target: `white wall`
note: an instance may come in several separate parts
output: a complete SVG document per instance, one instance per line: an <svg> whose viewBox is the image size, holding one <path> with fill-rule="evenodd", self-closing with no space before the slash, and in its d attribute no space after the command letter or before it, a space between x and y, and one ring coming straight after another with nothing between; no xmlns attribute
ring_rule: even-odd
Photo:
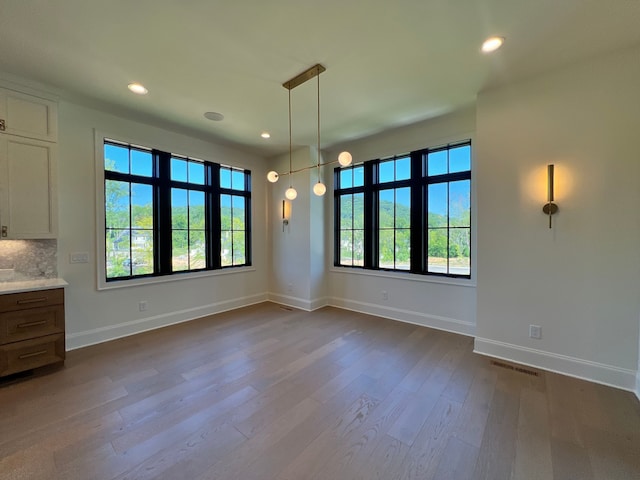
<svg viewBox="0 0 640 480"><path fill-rule="evenodd" d="M481 93L477 103L476 162L478 213L478 268L477 351L633 390L638 362L638 317L640 310L640 158L638 146L640 114L640 49L636 48L592 60L516 84ZM556 200L560 209L550 230L541 209L546 200L546 164L556 165ZM528 339L529 324L542 325L542 340Z"/></svg>
<svg viewBox="0 0 640 480"><path fill-rule="evenodd" d="M475 258L472 259L472 279L448 280L419 275L377 272L347 268L333 267L333 195L331 187L327 193L327 211L325 217L326 231L325 238L327 254L327 286L330 304L353 310L470 335L474 335L476 318ZM475 130L475 108L471 108L428 121L386 132L376 136L342 145L327 153L326 160L335 159L341 150L346 149L353 155L354 163L472 138ZM382 291L386 291L389 299L383 300ZM331 179L327 186L334 186Z"/></svg>
<svg viewBox="0 0 640 480"><path fill-rule="evenodd" d="M325 274L324 224L322 220L327 196L318 197L313 194L311 189L317 180L316 170L308 170L289 175L282 176L277 183L270 184L269 224L271 231L271 256L269 290L269 299L284 304L308 310L312 310L326 305ZM296 170L316 163L316 150L313 146L295 149L292 156L292 168ZM282 203L290 183L298 192L297 198L291 202L291 219L283 232L281 219ZM269 167L281 173L289 170L289 153L270 160Z"/></svg>
<svg viewBox="0 0 640 480"><path fill-rule="evenodd" d="M636 378L635 393L639 400L640 398L640 314L639 316L639 334L638 343L639 341L638 348L638 362L636 374Z"/></svg>
<svg viewBox="0 0 640 480"><path fill-rule="evenodd" d="M263 159L242 152L103 113L62 101L59 105L59 217L58 272L69 284L66 293L67 346L73 348L265 300L267 279L266 220L265 208L266 192L263 179L266 173ZM252 173L253 219L253 267L236 272L185 280L174 280L163 283L98 291L96 286L96 200L94 146L94 129L105 132L117 139L133 140L141 144L203 159L251 169ZM89 252L90 262L86 264L68 264L70 252ZM138 312L138 301L148 301L148 311Z"/></svg>
<svg viewBox="0 0 640 480"><path fill-rule="evenodd" d="M329 186L323 196L319 197L313 193L313 188L318 181L318 172L316 168L309 172L309 181L306 189L310 197L309 203L310 235L309 241L310 249L309 263L310 279L310 298L312 302L312 309L327 305L326 276L326 265L329 260L328 251L325 244L325 235L332 235L333 231L325 221L325 211L332 203ZM320 180L327 186L332 183L332 175L330 169L322 167L320 173ZM312 146L310 150L313 163L317 162L317 148ZM324 160L321 154L320 160L322 164Z"/></svg>

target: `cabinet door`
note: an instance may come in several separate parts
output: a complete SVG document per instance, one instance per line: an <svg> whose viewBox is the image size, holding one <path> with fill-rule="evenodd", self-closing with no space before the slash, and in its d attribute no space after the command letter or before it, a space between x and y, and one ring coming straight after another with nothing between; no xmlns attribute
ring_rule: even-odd
<svg viewBox="0 0 640 480"><path fill-rule="evenodd" d="M2 228L2 239L34 239L55 238L57 233L57 197L56 188L57 178L56 145L52 143L0 134L0 224Z"/></svg>
<svg viewBox="0 0 640 480"><path fill-rule="evenodd" d="M7 89L0 88L0 133L8 134L54 142L57 141L57 104L50 100Z"/></svg>

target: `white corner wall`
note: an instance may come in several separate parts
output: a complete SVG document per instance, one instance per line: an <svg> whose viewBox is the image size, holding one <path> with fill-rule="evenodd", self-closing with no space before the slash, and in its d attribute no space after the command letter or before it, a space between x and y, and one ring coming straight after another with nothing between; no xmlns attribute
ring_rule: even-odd
<svg viewBox="0 0 640 480"><path fill-rule="evenodd" d="M631 390L636 389L640 302L640 160L638 145L640 112L640 47L582 62L523 82L480 93L477 104L476 162L478 211L478 294L476 351ZM556 166L556 201L560 208L550 229L541 209L546 200L546 165L551 162ZM530 323L542 326L542 337L539 341L528 337Z"/></svg>
<svg viewBox="0 0 640 480"><path fill-rule="evenodd" d="M321 197L315 196L311 190L317 179L316 170L307 170L296 173L291 176L282 176L277 183L269 184L270 195L269 218L271 249L270 266L269 299L275 302L307 310L313 310L326 305L325 274L324 224L322 221L325 204L328 200L328 193ZM292 156L292 168L296 170L316 163L316 149L312 147L305 147L294 150ZM282 228L282 201L290 184L295 188L298 194L295 200L289 202L291 206L291 216L288 227ZM289 157L288 153L270 160L270 169L286 173L289 169Z"/></svg>
<svg viewBox="0 0 640 480"><path fill-rule="evenodd" d="M325 237L327 256L327 288L331 305L356 311L469 335L475 334L476 315L475 256L472 260L472 279L449 280L418 275L369 271L333 266L333 179L328 182L329 189L327 193L331 201L325 215L326 232ZM345 149L351 152L355 163L462 140L473 138L475 129L475 108L470 108L367 138L342 145L325 155L328 160L335 159L340 151ZM475 225L472 225L472 243L475 238ZM387 292L387 299L383 300L382 291ZM475 201L471 203L475 213Z"/></svg>
<svg viewBox="0 0 640 480"><path fill-rule="evenodd" d="M266 300L267 296L267 247L263 241L266 237L266 191L263 179L266 173L263 159L239 151L125 119L63 101L59 105L59 214L58 273L69 283L66 294L67 347L72 349ZM98 291L96 285L96 243L96 200L94 146L94 129L113 135L117 139L134 140L141 144L204 159L250 169L252 173L253 267L240 271L184 280L174 280L163 283ZM69 264L70 252L89 252L90 263L85 264ZM148 311L138 312L138 301L148 301Z"/></svg>
<svg viewBox="0 0 640 480"><path fill-rule="evenodd" d="M638 352L638 363L636 372L636 376L635 393L639 400L640 400L640 313L639 315L639 325Z"/></svg>

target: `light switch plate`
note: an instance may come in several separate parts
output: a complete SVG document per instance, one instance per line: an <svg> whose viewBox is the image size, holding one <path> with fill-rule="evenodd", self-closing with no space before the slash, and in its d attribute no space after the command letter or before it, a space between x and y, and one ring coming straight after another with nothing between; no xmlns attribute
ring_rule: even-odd
<svg viewBox="0 0 640 480"><path fill-rule="evenodd" d="M82 263L88 263L89 259L89 255L88 252L74 252L69 255L69 263L73 264Z"/></svg>

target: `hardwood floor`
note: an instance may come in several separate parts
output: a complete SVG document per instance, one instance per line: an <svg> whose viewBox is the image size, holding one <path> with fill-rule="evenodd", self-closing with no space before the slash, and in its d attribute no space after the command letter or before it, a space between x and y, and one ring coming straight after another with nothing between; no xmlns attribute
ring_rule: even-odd
<svg viewBox="0 0 640 480"><path fill-rule="evenodd" d="M65 368L26 380L0 384L0 479L168 479L315 480L386 479L519 479L640 479L640 404L631 393L542 371L536 376L491 364L490 359L472 354L472 338L331 308L310 313L286 310L267 303L70 352Z"/></svg>

